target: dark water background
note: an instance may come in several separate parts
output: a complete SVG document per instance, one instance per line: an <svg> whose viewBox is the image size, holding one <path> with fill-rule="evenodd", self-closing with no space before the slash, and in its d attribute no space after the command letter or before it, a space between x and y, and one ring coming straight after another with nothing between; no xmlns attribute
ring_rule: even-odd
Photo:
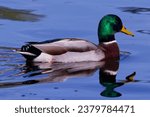
<svg viewBox="0 0 150 117"><path fill-rule="evenodd" d="M31 0L27 0L23 1L19 0L0 0L0 73L0 99L150 99L150 42L149 38L150 34L150 2L147 0L131 1L127 0L122 1L118 0L111 2L104 0ZM97 27L100 19L103 16L110 13L120 16L125 26L135 34L135 38L119 33L115 35L121 51L125 51L130 53L123 53L121 61L113 66L119 66L116 78L112 82L109 78L106 82L99 71L99 64L105 64L103 63L88 63L76 64L76 68L71 68L75 64L61 65L57 64L52 67L46 64L34 65L29 64L29 66L26 65L24 58L7 47L14 47L18 48L26 42L31 41L41 41L56 38L72 37L79 38L84 38L95 43L98 43L97 34ZM125 77L134 75L134 71L136 74L133 81L127 81Z"/></svg>

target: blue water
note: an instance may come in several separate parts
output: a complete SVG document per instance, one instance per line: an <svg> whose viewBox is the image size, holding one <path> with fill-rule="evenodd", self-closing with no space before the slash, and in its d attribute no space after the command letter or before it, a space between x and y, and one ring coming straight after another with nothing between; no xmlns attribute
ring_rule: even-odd
<svg viewBox="0 0 150 117"><path fill-rule="evenodd" d="M60 0L28 0L24 1L16 0L1 0L0 3L0 99L44 99L48 100L55 99L117 99L150 99L150 61L150 42L149 38L150 34L150 8L150 4L148 0L136 1L124 1L116 0L112 2L108 2L104 0ZM13 52L11 48L6 48L9 47L20 48L25 42L32 41L42 41L55 38L73 37L78 38L83 38L98 44L97 33L97 29L99 21L103 16L110 13L118 15L122 20L125 26L135 34L135 37L131 37L120 33L116 34L116 38L118 42L121 51L125 51L121 57L122 57L119 63L114 63L113 66L119 66L116 77L112 79L103 79L99 71L103 71L100 66L107 63L84 63L76 64L75 68L73 64L58 64L51 66L47 64L42 64L27 66L23 57L17 53ZM129 81L125 78L130 75L133 75L134 79Z"/></svg>

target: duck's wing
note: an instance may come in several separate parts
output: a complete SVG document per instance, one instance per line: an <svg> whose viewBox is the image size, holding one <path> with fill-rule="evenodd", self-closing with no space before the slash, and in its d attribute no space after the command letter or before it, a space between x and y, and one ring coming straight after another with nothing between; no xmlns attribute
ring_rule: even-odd
<svg viewBox="0 0 150 117"><path fill-rule="evenodd" d="M66 38L62 39L48 40L47 41L39 42L27 42L27 44L22 46L21 50L16 51L21 54L28 60L32 60L40 55L42 54L40 53L46 53L46 55L60 55L64 54L68 52L85 52L97 49L97 46L93 43L82 39L70 38Z"/></svg>
<svg viewBox="0 0 150 117"><path fill-rule="evenodd" d="M67 38L65 39L59 39L51 40L40 42L28 42L29 44L43 52L51 55L58 55L63 54L69 51L72 52L84 52L97 49L97 46L93 43L86 40L80 39L71 38Z"/></svg>

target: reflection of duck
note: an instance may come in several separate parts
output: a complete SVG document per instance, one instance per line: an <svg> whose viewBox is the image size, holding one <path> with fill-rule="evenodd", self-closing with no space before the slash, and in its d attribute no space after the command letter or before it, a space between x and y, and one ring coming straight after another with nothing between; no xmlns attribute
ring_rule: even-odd
<svg viewBox="0 0 150 117"><path fill-rule="evenodd" d="M100 61L106 59L104 60L111 58L111 59L116 58L114 59L119 59L119 49L116 41L115 40L114 34L118 32L122 32L128 35L134 36L133 35L133 34L126 29L123 25L121 20L118 16L114 15L105 15L101 20L99 24L98 30L99 44L98 46L88 41L80 39L70 38L61 39L51 40L40 42L30 42L22 47L20 51L17 52L21 53L28 61L43 62L73 62L92 61Z"/></svg>
<svg viewBox="0 0 150 117"><path fill-rule="evenodd" d="M103 66L104 62L86 62L68 63L54 63L50 65L49 63L28 63L28 61L25 67L24 65L24 67L20 73L16 74L13 75L16 76L24 75L24 77L30 77L42 75L40 79L29 80L17 82L10 82L0 83L0 88L14 87L18 86L29 85L37 83L46 83L51 82L49 83L57 82L61 82L71 78L84 76L88 76L92 74L98 69Z"/></svg>
<svg viewBox="0 0 150 117"><path fill-rule="evenodd" d="M85 76L91 75L92 74L98 69L102 67L105 63L104 61L102 62L80 62L72 63L74 62L68 63L54 63L50 65L49 63L31 63L33 62L29 63L27 62L26 66L23 72L28 73L24 76L26 77L30 77L38 75L48 74L48 76L47 78L43 78L39 81L42 82L47 82L45 81L50 82L57 82L64 81L70 78Z"/></svg>
<svg viewBox="0 0 150 117"><path fill-rule="evenodd" d="M120 86L124 84L125 83L117 83L116 81L116 77L119 66L119 62L116 62L112 61L114 62L109 62L105 64L106 65L102 67L99 72L99 80L100 84L102 84L106 89L102 92L101 93L102 96L111 97L116 97L121 96L121 94L113 90L115 89L115 88Z"/></svg>
<svg viewBox="0 0 150 117"><path fill-rule="evenodd" d="M86 62L68 63L55 63L51 65L48 63L27 63L27 65L22 72L26 74L26 77L29 77L41 75L46 76L42 74L48 74L48 77L44 78L43 77L39 79L29 80L18 82L14 82L0 83L0 88L14 87L18 86L29 85L39 83L45 83L52 82L50 83L57 82L61 82L71 78L79 77L83 76L87 76L91 75L96 72L99 68L99 83L105 87L105 90L101 92L101 96L110 97L116 97L121 96L121 93L115 91L114 89L123 85L126 83L134 81L133 80L133 78L135 74L130 74L132 75L128 76L126 80L124 80L117 82L116 77L119 66L119 62L113 61L103 61L101 62Z"/></svg>
<svg viewBox="0 0 150 117"><path fill-rule="evenodd" d="M119 87L125 84L126 83L128 83L134 81L134 76L137 74L134 72L131 74L127 76L126 75L126 80L123 80L119 82L116 81L117 72L119 67L119 62L115 61L108 61L110 62L106 62L106 64L102 67L100 68L99 75L99 80L100 84L104 86L105 88L105 90L101 92L100 96L101 95L107 97L118 97L122 95L122 94L116 91L115 92L115 88Z"/></svg>

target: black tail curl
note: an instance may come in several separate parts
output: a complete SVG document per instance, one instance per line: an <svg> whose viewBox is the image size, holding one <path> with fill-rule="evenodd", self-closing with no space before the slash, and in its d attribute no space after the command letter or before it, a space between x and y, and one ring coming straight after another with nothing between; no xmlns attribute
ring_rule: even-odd
<svg viewBox="0 0 150 117"><path fill-rule="evenodd" d="M28 53L31 53L31 55L30 54L23 54L23 53L21 53L27 60L32 60L40 55L42 51L37 48L33 46L31 44L26 44L26 45L24 45L21 47L21 52L28 52ZM32 55L32 54L34 54ZM33 56L34 55L34 56Z"/></svg>

